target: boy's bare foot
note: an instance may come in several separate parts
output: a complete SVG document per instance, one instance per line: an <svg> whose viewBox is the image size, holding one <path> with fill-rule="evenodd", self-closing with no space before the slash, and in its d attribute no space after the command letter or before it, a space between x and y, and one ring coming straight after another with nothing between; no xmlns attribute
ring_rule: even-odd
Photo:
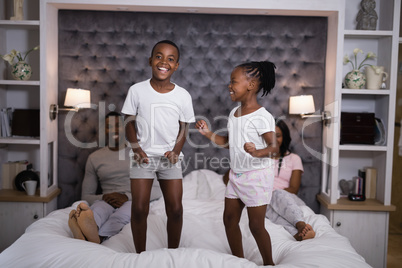
<svg viewBox="0 0 402 268"><path fill-rule="evenodd" d="M84 240L86 240L78 224L76 216L76 210L72 210L69 215L68 225L72 233L74 238Z"/></svg>
<svg viewBox="0 0 402 268"><path fill-rule="evenodd" d="M98 227L96 224L92 210L88 207L88 205L84 203L80 203L77 207L77 211L79 215L77 218L78 225L80 228L83 234L88 241L100 244L100 238L98 234Z"/></svg>
<svg viewBox="0 0 402 268"><path fill-rule="evenodd" d="M298 233L293 237L298 241L300 241L313 238L315 237L315 233L311 225L307 224L304 222L301 221L296 224L296 228L298 229Z"/></svg>

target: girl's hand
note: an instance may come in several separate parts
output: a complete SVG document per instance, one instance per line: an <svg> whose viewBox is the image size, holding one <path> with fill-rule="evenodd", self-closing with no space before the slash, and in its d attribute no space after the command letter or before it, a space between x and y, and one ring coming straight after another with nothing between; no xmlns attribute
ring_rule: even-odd
<svg viewBox="0 0 402 268"><path fill-rule="evenodd" d="M195 126L202 135L205 135L210 132L210 131L207 124L204 120L201 120L197 121L197 122Z"/></svg>
<svg viewBox="0 0 402 268"><path fill-rule="evenodd" d="M149 162L149 158L148 158L146 153L141 149L132 150L134 151L134 160L141 164L143 163L148 164Z"/></svg>
<svg viewBox="0 0 402 268"><path fill-rule="evenodd" d="M255 152L257 151L254 143L250 142L248 142L244 144L244 150L252 156L254 157L255 156Z"/></svg>
<svg viewBox="0 0 402 268"><path fill-rule="evenodd" d="M178 154L177 154L173 151L167 151L167 153L166 151L164 155L172 164L176 164L178 162L179 158Z"/></svg>

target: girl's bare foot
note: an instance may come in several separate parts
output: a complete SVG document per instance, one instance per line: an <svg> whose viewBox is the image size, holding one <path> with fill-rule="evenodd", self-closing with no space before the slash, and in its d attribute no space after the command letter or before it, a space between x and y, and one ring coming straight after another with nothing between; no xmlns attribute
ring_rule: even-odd
<svg viewBox="0 0 402 268"><path fill-rule="evenodd" d="M88 205L84 203L80 203L77 207L77 209L79 216L77 217L77 221L80 228L83 234L88 241L100 244L100 238L98 234L98 227L94 219L94 216L92 211L88 206Z"/></svg>
<svg viewBox="0 0 402 268"><path fill-rule="evenodd" d="M293 237L298 241L300 241L313 238L315 237L315 233L311 225L307 224L304 222L301 221L296 224L297 231L299 232Z"/></svg>
<svg viewBox="0 0 402 268"><path fill-rule="evenodd" d="M72 210L69 215L68 225L72 233L74 238L84 240L86 240L78 224L76 216L76 210Z"/></svg>

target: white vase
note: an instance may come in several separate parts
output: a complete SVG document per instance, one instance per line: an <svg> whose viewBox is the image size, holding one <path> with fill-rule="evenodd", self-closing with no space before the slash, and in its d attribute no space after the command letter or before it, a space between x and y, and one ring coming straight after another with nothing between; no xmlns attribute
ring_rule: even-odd
<svg viewBox="0 0 402 268"><path fill-rule="evenodd" d="M362 89L364 86L366 82L366 78L365 74L360 71L355 69L350 72L346 74L345 79L345 84L347 88L352 89Z"/></svg>
<svg viewBox="0 0 402 268"><path fill-rule="evenodd" d="M382 66L366 66L365 71L366 75L367 83L366 89L372 89L376 90L381 88L381 84L386 81L388 77L388 73L384 72L384 67Z"/></svg>

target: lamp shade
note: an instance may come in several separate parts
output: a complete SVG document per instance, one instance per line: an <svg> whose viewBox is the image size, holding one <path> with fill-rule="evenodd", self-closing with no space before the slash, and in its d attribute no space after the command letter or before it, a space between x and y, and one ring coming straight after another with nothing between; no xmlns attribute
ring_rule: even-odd
<svg viewBox="0 0 402 268"><path fill-rule="evenodd" d="M291 96L289 99L289 114L310 114L315 112L314 100L312 95L302 95L298 96Z"/></svg>
<svg viewBox="0 0 402 268"><path fill-rule="evenodd" d="M90 90L72 88L68 88L67 91L64 106L68 107L83 108L89 108L91 107L90 98Z"/></svg>

